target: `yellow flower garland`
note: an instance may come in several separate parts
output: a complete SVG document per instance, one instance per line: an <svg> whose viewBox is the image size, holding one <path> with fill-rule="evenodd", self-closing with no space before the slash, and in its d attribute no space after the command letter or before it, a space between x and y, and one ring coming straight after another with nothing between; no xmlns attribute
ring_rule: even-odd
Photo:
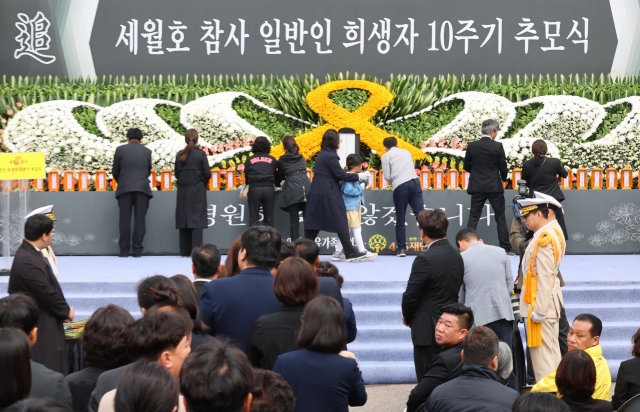
<svg viewBox="0 0 640 412"><path fill-rule="evenodd" d="M353 128L360 135L360 141L381 156L386 150L383 145L383 139L393 135L388 132L374 126L370 120L377 112L388 105L393 99L394 95L384 87L376 83L362 80L343 80L326 83L307 94L306 99L308 105L326 121L325 125L316 128L295 138L300 148L300 152L307 160L319 151L324 132L329 129ZM343 89L361 89L370 93L370 97L366 103L353 112L340 107L331 101L330 94ZM420 150L402 139L398 139L398 147L408 150L414 160L424 159L426 155ZM282 145L277 145L271 152L274 157L279 158L284 152Z"/></svg>

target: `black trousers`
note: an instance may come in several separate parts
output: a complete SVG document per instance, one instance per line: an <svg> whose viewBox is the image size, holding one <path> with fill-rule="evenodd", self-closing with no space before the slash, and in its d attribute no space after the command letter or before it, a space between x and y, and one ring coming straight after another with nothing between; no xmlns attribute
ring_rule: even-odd
<svg viewBox="0 0 640 412"><path fill-rule="evenodd" d="M142 244L146 231L146 224L145 220L150 198L147 194L137 191L122 194L117 198L119 209L119 229L120 235L119 244L121 254L128 254L131 246L131 241L133 244L133 255L138 256L142 254L143 250ZM134 217L134 224L133 237L131 240L131 216L133 211Z"/></svg>
<svg viewBox="0 0 640 412"><path fill-rule="evenodd" d="M511 250L511 245L509 239L509 233L506 222L505 213L505 202L503 193L473 193L471 197L469 220L467 226L475 230L482 213L483 208L486 200L489 200L490 204L495 216L495 220L497 224L498 236L500 246L508 252Z"/></svg>
<svg viewBox="0 0 640 412"><path fill-rule="evenodd" d="M304 218L306 207L306 202L297 203L293 204L288 207L288 211L290 219L290 236L292 243L300 237L300 233L299 229L300 225L299 220L299 212L302 212Z"/></svg>
<svg viewBox="0 0 640 412"><path fill-rule="evenodd" d="M338 233L337 236L342 244L344 253L347 258L356 254L359 252L357 248L352 245L350 237L348 233ZM306 230L306 228L304 232L305 234L305 238L316 241L315 240L320 230Z"/></svg>
<svg viewBox="0 0 640 412"><path fill-rule="evenodd" d="M501 341L508 344L510 349L513 355L513 321L509 321L504 319L502 319L483 325L495 332L499 339ZM519 392L515 375L512 370L510 375L507 379L507 386Z"/></svg>
<svg viewBox="0 0 640 412"><path fill-rule="evenodd" d="M428 368L431 364L435 356L442 352L442 347L435 343L435 340L431 346L418 346L414 345L414 364L416 375L418 382L420 382L424 376Z"/></svg>
<svg viewBox="0 0 640 412"><path fill-rule="evenodd" d="M250 186L248 196L249 215L250 227L260 225L260 208L262 205L264 219L261 225L274 227L274 219L273 221L274 211L275 192L273 186L257 187Z"/></svg>
<svg viewBox="0 0 640 412"><path fill-rule="evenodd" d="M185 257L191 256L192 249L203 244L203 232L204 228L190 228L188 229L179 229L180 256Z"/></svg>

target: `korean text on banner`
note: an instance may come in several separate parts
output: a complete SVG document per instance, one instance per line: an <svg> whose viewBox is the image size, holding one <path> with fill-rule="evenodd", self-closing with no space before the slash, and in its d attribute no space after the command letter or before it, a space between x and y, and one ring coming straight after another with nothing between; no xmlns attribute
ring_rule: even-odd
<svg viewBox="0 0 640 412"><path fill-rule="evenodd" d="M36 179L45 178L45 154L40 152L35 153L8 153L0 154L0 180L11 180Z"/></svg>

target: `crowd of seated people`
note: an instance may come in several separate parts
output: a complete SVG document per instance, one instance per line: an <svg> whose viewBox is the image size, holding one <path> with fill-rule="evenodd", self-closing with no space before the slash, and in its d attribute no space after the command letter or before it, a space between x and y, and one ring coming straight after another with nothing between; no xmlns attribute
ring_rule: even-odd
<svg viewBox="0 0 640 412"><path fill-rule="evenodd" d="M367 402L367 394L356 354L346 349L357 333L352 303L339 293L344 280L335 265L320 261L316 243L301 239L293 243L284 241L275 229L261 226L251 228L235 241L224 265L215 245L202 245L192 251L194 282L184 275L147 277L139 282L136 289L140 315L137 321L127 310L112 304L97 309L87 322L81 340L86 369L64 376L30 360L30 351L38 338L38 306L29 294L17 293L0 300L0 411L152 412L205 411L247 412L346 412ZM633 358L621 365L613 403L609 402L611 377L599 343L603 323L592 314L577 315L568 334L569 351L552 374L539 381L530 394L521 395L506 385L514 367L511 349L488 327L474 325L474 311L460 302L444 306L434 332L435 342L442 348L408 398L406 411L515 411L519 412L554 411L612 411L640 392L640 375L635 356L640 356L640 329L633 338Z"/></svg>

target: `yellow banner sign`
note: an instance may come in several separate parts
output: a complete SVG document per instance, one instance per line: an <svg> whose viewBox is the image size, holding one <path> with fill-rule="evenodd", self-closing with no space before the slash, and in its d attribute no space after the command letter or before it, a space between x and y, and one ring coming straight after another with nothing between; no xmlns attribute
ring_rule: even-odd
<svg viewBox="0 0 640 412"><path fill-rule="evenodd" d="M0 154L0 180L11 180L34 179L45 178L45 157L44 153L38 152L36 153L6 153Z"/></svg>

